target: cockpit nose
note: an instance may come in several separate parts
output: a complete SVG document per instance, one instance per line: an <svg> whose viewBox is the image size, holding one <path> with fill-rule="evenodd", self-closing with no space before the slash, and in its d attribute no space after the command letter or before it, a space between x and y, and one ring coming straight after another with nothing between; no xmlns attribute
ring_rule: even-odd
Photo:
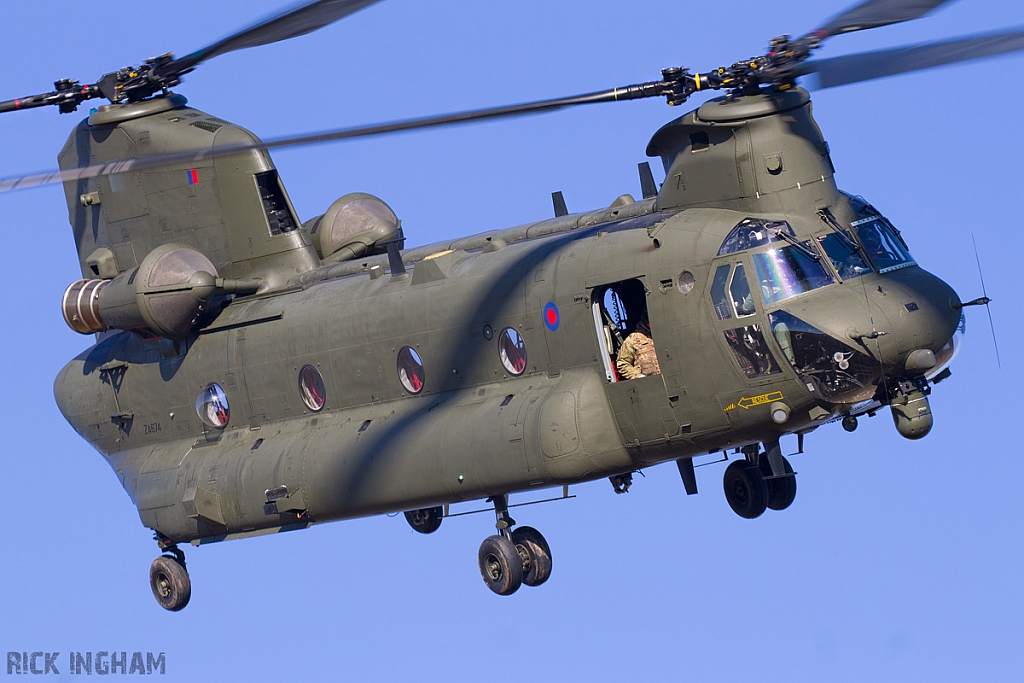
<svg viewBox="0 0 1024 683"><path fill-rule="evenodd" d="M947 368L956 350L956 333L960 326L962 305L956 292L944 281L917 266L888 273L879 278L872 300L884 315L887 321L886 342L877 346L889 350L882 357L883 372L877 399L889 404L897 432L909 439L920 439L929 433L934 421L927 396L931 391L929 381Z"/></svg>
<svg viewBox="0 0 1024 683"><path fill-rule="evenodd" d="M896 374L910 374L925 373L932 368L926 367L921 352L929 352L938 358L953 338L961 322L961 304L959 296L946 282L919 267L893 271L880 280L873 297L873 302L883 311L890 329L886 330L891 336L893 343L887 344L893 354L887 361L893 366L890 371Z"/></svg>
<svg viewBox="0 0 1024 683"><path fill-rule="evenodd" d="M927 399L929 381L944 369L954 354L962 304L953 288L917 265L899 231L871 206L858 197L849 197L850 210L841 221L828 210L819 210L819 216L831 229L811 239L799 239L788 222L749 218L740 221L725 237L717 256L729 256L736 264L717 264L709 291L719 320L757 315L759 288L771 336L808 391L834 411L853 416L853 409L876 402L891 405L898 430L907 438L921 438L932 426ZM755 324L746 338L746 347L754 347L758 358L769 353L760 349L760 331ZM759 287L747 288L748 269ZM734 350L746 348L725 334ZM749 252L749 261L741 263L737 253Z"/></svg>
<svg viewBox="0 0 1024 683"><path fill-rule="evenodd" d="M933 275L915 266L847 282L844 287L822 288L822 296L805 298L802 302L768 312L769 328L785 357L812 394L841 412L863 401L876 400L884 403L904 405L908 395L914 394L914 400L908 411L916 411L910 418L897 420L897 427L904 436L920 439L930 428L930 414L926 400L928 380L944 369L955 351L954 337L960 321L959 298L950 286Z"/></svg>

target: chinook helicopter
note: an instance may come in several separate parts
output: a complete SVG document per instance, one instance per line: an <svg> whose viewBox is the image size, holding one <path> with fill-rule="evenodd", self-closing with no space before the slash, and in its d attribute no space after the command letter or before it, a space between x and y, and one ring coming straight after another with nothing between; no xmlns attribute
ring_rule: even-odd
<svg viewBox="0 0 1024 683"><path fill-rule="evenodd" d="M514 525L508 495L608 477L622 491L638 467L675 460L689 494L697 491L693 457L737 447L744 456L726 467L724 494L743 518L790 506L796 494L795 474L778 447L782 434L802 435L835 418L851 429L859 416L889 405L900 434L920 439L932 424L927 392L948 373L964 304L952 289L917 266L903 237L869 202L836 189L830 157L797 77L849 77L853 62L807 62L810 52L830 35L911 19L942 3L873 2L852 9L803 39L776 39L769 54L704 74L668 68L659 81L582 96L315 136L324 140L543 111L579 104L661 95L674 105L707 88L729 93L665 125L652 139L647 152L662 159L667 179L660 190L642 167L643 200L623 196L607 209L570 215L556 196L554 219L404 251L401 223L385 202L364 194L345 195L318 217L301 223L266 150L309 138L263 142L236 126L196 110L168 90L199 63L228 51L288 38L334 21L371 2L316 2L178 60L168 56L104 76L95 86L59 81L55 92L5 103L6 110L53 104L70 111L95 96L111 100L79 125L58 157L83 274L63 296L64 317L75 331L100 337L55 380L55 397L68 422L106 457L165 552L151 568L151 585L160 604L174 611L187 605L191 588L179 542L198 545L382 512L403 511L416 531L434 532L451 504L486 498L495 506L498 533L484 540L478 557L484 581L500 595L543 583L551 573L551 552L539 531ZM641 319L649 320L659 373L625 381L617 366L619 348ZM858 73L860 78L939 63L932 45L897 62L878 56ZM990 37L970 43L979 52L1006 45ZM36 176L7 184L25 186L50 180Z"/></svg>

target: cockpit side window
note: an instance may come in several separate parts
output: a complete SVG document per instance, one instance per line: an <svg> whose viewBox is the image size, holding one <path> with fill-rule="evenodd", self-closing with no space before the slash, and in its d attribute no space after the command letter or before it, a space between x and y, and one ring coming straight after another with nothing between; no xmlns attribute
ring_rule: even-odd
<svg viewBox="0 0 1024 683"><path fill-rule="evenodd" d="M713 303L714 309L719 320L725 320L731 318L731 314L726 293L726 289L730 268L727 263L717 267L710 292Z"/></svg>
<svg viewBox="0 0 1024 683"><path fill-rule="evenodd" d="M741 370L748 379L755 379L763 376L780 373L781 370L770 351L766 343L759 324L755 324L744 327L725 331L724 336Z"/></svg>
<svg viewBox="0 0 1024 683"><path fill-rule="evenodd" d="M781 232L791 237L795 236L791 227L784 221L768 222L760 219L746 218L735 227L725 239L718 253L719 256L737 252L784 240L777 235Z"/></svg>
<svg viewBox="0 0 1024 683"><path fill-rule="evenodd" d="M836 403L854 403L872 398L879 375L879 366L872 358L825 333L784 310L778 310L768 315L772 333L786 358L810 391L819 398Z"/></svg>
<svg viewBox="0 0 1024 683"><path fill-rule="evenodd" d="M734 271L730 291L734 308L736 312L737 317L745 317L755 314L756 310L750 288L745 273L745 269L742 264L738 264Z"/></svg>
<svg viewBox="0 0 1024 683"><path fill-rule="evenodd" d="M859 220L851 224L864 248L867 255L879 272L883 273L915 264L900 236L884 218L878 215Z"/></svg>

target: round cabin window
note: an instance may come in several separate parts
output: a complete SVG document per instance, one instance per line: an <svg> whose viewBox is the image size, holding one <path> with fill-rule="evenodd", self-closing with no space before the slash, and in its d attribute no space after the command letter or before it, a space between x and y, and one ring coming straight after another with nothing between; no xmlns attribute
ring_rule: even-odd
<svg viewBox="0 0 1024 683"><path fill-rule="evenodd" d="M678 278L678 287L679 291L685 294L693 290L695 283L695 279L692 273L688 271L682 271Z"/></svg>
<svg viewBox="0 0 1024 683"><path fill-rule="evenodd" d="M411 394L418 394L423 389L424 381L424 368L419 354L412 347L406 346L399 351L397 363L398 376L404 388Z"/></svg>
<svg viewBox="0 0 1024 683"><path fill-rule="evenodd" d="M325 385L321 374L317 368L312 365L307 364L300 370L299 377L299 388L301 400L310 411L316 412L321 410L325 403L326 394Z"/></svg>
<svg viewBox="0 0 1024 683"><path fill-rule="evenodd" d="M506 327L502 332L499 339L499 353L502 364L508 373L514 376L520 375L525 371L527 363L527 355L524 339L518 331L511 327Z"/></svg>
<svg viewBox="0 0 1024 683"><path fill-rule="evenodd" d="M230 415L228 400L222 388L217 383L211 383L204 389L200 393L196 400L196 411L200 419L209 426L222 430L228 424Z"/></svg>

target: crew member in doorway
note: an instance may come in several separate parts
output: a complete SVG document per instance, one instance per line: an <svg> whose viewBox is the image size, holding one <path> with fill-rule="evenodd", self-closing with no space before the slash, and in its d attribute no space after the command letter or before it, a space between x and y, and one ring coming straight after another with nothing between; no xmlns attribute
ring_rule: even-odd
<svg viewBox="0 0 1024 683"><path fill-rule="evenodd" d="M616 366L621 377L625 379L633 379L661 373L648 321L645 313L637 324L635 329L625 340L619 350L616 362Z"/></svg>

